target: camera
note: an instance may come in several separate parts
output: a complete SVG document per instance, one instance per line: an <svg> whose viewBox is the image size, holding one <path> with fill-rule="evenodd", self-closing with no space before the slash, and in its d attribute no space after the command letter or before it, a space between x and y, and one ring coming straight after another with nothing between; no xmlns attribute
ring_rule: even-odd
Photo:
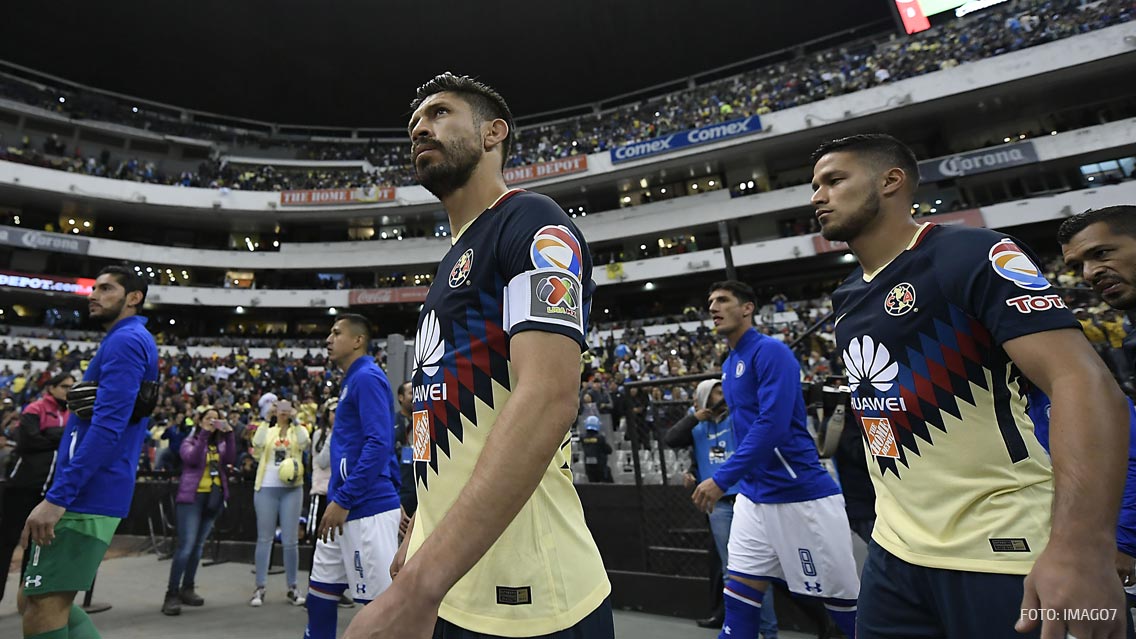
<svg viewBox="0 0 1136 639"><path fill-rule="evenodd" d="M820 457L827 458L834 455L839 444L840 438L851 410L851 391L845 376L828 376L824 381L802 384L809 422L809 430L813 435Z"/></svg>

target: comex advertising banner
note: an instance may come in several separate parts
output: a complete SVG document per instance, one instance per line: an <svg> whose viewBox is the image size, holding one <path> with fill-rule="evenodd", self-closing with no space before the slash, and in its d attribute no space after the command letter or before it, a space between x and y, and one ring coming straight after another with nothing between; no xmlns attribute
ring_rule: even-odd
<svg viewBox="0 0 1136 639"><path fill-rule="evenodd" d="M1025 141L919 162L919 172L922 181L932 182L988 172L1026 164L1035 163L1039 160L1033 141Z"/></svg>
<svg viewBox="0 0 1136 639"><path fill-rule="evenodd" d="M695 146L762 131L760 117L755 115L748 117L675 133L665 137L661 137L615 148L610 151L612 164L617 164L659 154L667 153L684 147Z"/></svg>
<svg viewBox="0 0 1136 639"><path fill-rule="evenodd" d="M382 289L365 289L351 290L349 296L349 305L354 306L405 303L420 303L425 301L429 289L426 285L417 287L405 287Z"/></svg>
<svg viewBox="0 0 1136 639"><path fill-rule="evenodd" d="M917 223L930 222L943 225L953 225L960 224L972 227L985 227L985 221L980 209L972 209L961 211L934 215L918 218ZM847 243L830 241L818 234L812 237L814 248L817 254L849 250Z"/></svg>
<svg viewBox="0 0 1136 639"><path fill-rule="evenodd" d="M556 176L576 173L586 171L588 167L586 155L579 155L562 159L505 169L503 173L505 182L509 184L514 184Z"/></svg>
<svg viewBox="0 0 1136 639"><path fill-rule="evenodd" d="M280 195L280 202L282 206L317 206L370 203L391 201L395 200L395 188L371 186L366 188L350 188L282 191Z"/></svg>
<svg viewBox="0 0 1136 639"><path fill-rule="evenodd" d="M40 275L33 275L14 272L0 271L0 287L30 290L35 291L69 293L84 296L89 296L95 283L95 279L83 278L74 278Z"/></svg>
<svg viewBox="0 0 1136 639"><path fill-rule="evenodd" d="M22 247L31 249L80 254L88 254L90 242L88 239L70 237L59 234L12 228L0 228L0 244Z"/></svg>

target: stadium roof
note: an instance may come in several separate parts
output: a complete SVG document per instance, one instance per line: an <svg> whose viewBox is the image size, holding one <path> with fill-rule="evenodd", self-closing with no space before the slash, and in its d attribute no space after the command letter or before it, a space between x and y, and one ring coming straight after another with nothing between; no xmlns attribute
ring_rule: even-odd
<svg viewBox="0 0 1136 639"><path fill-rule="evenodd" d="M5 35L0 40L0 58L86 85L188 108L279 123L369 127L404 127L413 89L443 69L478 76L501 91L519 117L597 101L711 69L871 23L884 30L892 19L887 0L724 0L450 0L436 3L419 0L201 0L189 3L119 0L104 2L61 0L54 2L19 2L5 8Z"/></svg>

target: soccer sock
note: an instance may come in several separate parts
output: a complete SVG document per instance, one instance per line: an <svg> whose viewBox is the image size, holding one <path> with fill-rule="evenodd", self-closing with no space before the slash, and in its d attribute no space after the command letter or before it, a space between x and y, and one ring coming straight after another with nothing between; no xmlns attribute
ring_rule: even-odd
<svg viewBox="0 0 1136 639"><path fill-rule="evenodd" d="M33 635L24 635L25 639L68 639L69 635L67 626L58 629Z"/></svg>
<svg viewBox="0 0 1136 639"><path fill-rule="evenodd" d="M759 632L759 628L762 612L763 593L747 585L733 579L727 579L724 591L726 613L722 631L718 639L757 639Z"/></svg>
<svg viewBox="0 0 1136 639"><path fill-rule="evenodd" d="M848 637L854 637L855 633L857 609L855 600L829 599L825 601L825 607L833 619L839 629Z"/></svg>
<svg viewBox="0 0 1136 639"><path fill-rule="evenodd" d="M68 622L68 639L101 639L100 635L94 625L92 621L85 611L80 607L73 604L70 611Z"/></svg>
<svg viewBox="0 0 1136 639"><path fill-rule="evenodd" d="M337 631L338 604L340 596L347 588L347 584L329 584L310 580L306 603L308 614L308 624L304 635L305 639L335 639Z"/></svg>

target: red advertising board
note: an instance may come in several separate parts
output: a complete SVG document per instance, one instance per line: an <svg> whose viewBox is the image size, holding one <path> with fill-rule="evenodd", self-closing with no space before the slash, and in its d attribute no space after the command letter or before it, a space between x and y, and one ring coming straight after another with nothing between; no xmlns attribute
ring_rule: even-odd
<svg viewBox="0 0 1136 639"><path fill-rule="evenodd" d="M930 29L930 22L924 13L919 0L895 0L896 6L907 35L923 31Z"/></svg>
<svg viewBox="0 0 1136 639"><path fill-rule="evenodd" d="M405 287L381 289L361 289L351 290L349 296L349 305L353 306L410 303L420 303L425 301L429 287L421 286L417 287Z"/></svg>
<svg viewBox="0 0 1136 639"><path fill-rule="evenodd" d="M89 296L95 283L95 279L85 278L74 278L44 275L35 275L5 271L0 271L0 287L35 291L68 293L83 296Z"/></svg>
<svg viewBox="0 0 1136 639"><path fill-rule="evenodd" d="M947 225L961 224L973 227L985 227L984 219L980 209L971 209L962 211L933 215L917 219L920 223L925 222ZM847 244L843 242L831 242L818 234L813 236L814 248L817 254L849 250Z"/></svg>
<svg viewBox="0 0 1136 639"><path fill-rule="evenodd" d="M395 187L370 187L368 188L355 188L304 190L293 190L280 192L280 206L320 206L370 203L391 201L395 200Z"/></svg>
<svg viewBox="0 0 1136 639"><path fill-rule="evenodd" d="M588 167L586 155L579 155L541 163L510 168L503 171L506 184L516 184L555 176L571 174L586 171Z"/></svg>

